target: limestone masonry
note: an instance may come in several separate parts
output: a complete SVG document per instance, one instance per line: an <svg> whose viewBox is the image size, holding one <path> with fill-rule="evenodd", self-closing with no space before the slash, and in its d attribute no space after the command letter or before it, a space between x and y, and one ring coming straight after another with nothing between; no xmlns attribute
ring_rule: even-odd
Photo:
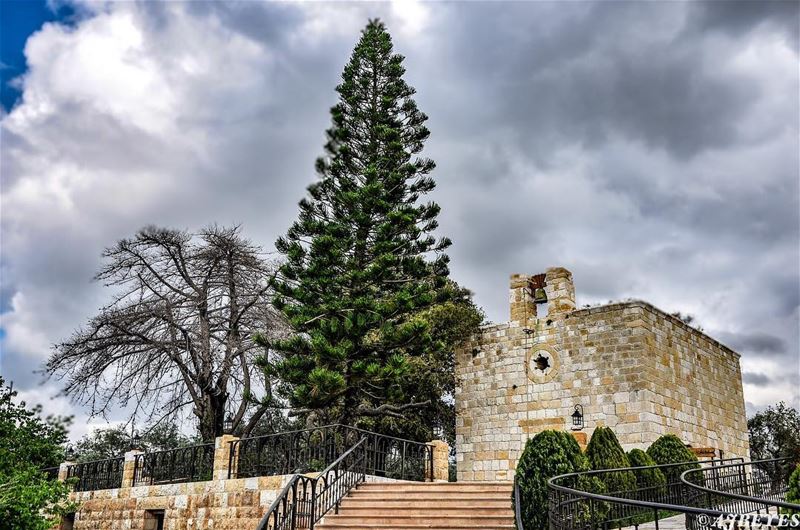
<svg viewBox="0 0 800 530"><path fill-rule="evenodd" d="M125 453L120 488L70 493L70 500L79 504L78 509L61 523L58 530L162 530L230 530L255 529L263 516L293 475L284 475L243 478L228 478L230 465L236 466L236 459L230 457L231 442L238 439L230 435L224 435L215 439L212 480L166 484L134 486L136 456L142 451L132 450ZM444 441L436 440L429 443L432 447L432 467L426 467L426 475L432 482L445 482L448 476L449 445ZM368 475L365 482L390 482L394 479ZM59 480L66 480L69 462L60 465Z"/></svg>
<svg viewBox="0 0 800 530"><path fill-rule="evenodd" d="M583 446L596 426L611 426L625 449L645 448L663 433L674 433L698 452L716 451L716 455L749 457L749 446L738 354L695 328L643 301L633 301L577 310L571 272L563 268L549 268L546 273L533 276L514 274L510 282L510 322L485 326L481 333L456 353L456 443L458 480L510 480L527 438L545 429L571 430L576 405L582 405L584 429L572 432Z"/></svg>

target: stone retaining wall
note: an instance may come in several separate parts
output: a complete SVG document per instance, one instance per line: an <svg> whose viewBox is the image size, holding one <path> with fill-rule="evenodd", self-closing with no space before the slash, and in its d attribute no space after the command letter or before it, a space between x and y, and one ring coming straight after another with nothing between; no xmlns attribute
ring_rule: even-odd
<svg viewBox="0 0 800 530"><path fill-rule="evenodd" d="M80 509L75 515L74 530L150 530L146 525L151 516L148 512L164 510L164 530L231 530L254 529L291 475L238 479L232 479L165 485L133 487L73 493L70 498L80 503Z"/></svg>
<svg viewBox="0 0 800 530"><path fill-rule="evenodd" d="M236 479L228 479L230 465L236 465L235 459L230 460L230 444L238 438L228 435L216 438L213 465L213 480L208 481L133 487L136 456L142 451L132 450L125 454L120 488L70 493L70 500L78 502L79 508L73 517L63 522L60 528L64 530L156 530L156 516L164 517L164 530L232 530L255 529L258 523L293 475L272 476ZM426 464L429 479L436 481L447 481L448 443L436 440L429 443L433 452L433 470ZM65 480L70 462L61 464L59 479ZM367 475L366 482L392 481L388 478Z"/></svg>

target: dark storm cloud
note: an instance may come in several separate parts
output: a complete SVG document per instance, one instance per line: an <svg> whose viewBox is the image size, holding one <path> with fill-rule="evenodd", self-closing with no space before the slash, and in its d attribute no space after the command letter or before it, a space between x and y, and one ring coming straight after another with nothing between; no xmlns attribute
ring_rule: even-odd
<svg viewBox="0 0 800 530"><path fill-rule="evenodd" d="M772 381L769 377L763 374L751 372L744 372L742 375L743 383L750 384L761 387L770 385Z"/></svg>
<svg viewBox="0 0 800 530"><path fill-rule="evenodd" d="M720 339L738 351L756 353L767 356L773 356L785 354L787 350L787 346L784 340L778 337L764 333L753 332L755 333L725 333L721 334Z"/></svg>
<svg viewBox="0 0 800 530"><path fill-rule="evenodd" d="M3 187L3 370L33 385L28 366L41 362L49 344L63 339L107 300L108 293L89 280L98 267L100 250L148 223L195 229L212 222L242 224L245 233L268 251L297 215L297 204L314 178L313 160L320 155L340 73L367 18L381 16L387 23L432 132L424 154L437 161L435 198L442 206L440 235L452 237L452 276L472 290L492 321L508 318L508 274L541 272L557 264L573 270L580 304L641 297L665 310L694 314L708 332L740 352L747 384L759 392L747 395L749 410L797 392L779 374L800 361L798 324L800 239L798 131L797 4L792 2L568 2L336 4L331 3L114 3L68 32L45 32L31 39L32 71L27 82L27 103L3 121ZM108 51L108 55L84 53L81 43Z"/></svg>
<svg viewBox="0 0 800 530"><path fill-rule="evenodd" d="M461 24L454 28L458 39L452 46L452 54L463 53L467 41L475 47L466 60L450 62L463 69L462 75L476 74L483 77L478 102L495 109L492 118L513 129L521 146L532 149L546 163L548 151L560 144L578 142L589 147L600 147L611 135L623 135L628 139L664 149L684 158L710 148L725 147L738 142L737 123L759 97L759 86L743 74L719 71L716 55L703 55L702 34L687 32L684 9L668 3L633 4L624 2L602 3L581 3L555 8L549 4L533 8L525 4L511 4L495 17L490 12L492 8L482 4L472 9L457 10L455 17ZM511 28L499 39L493 29L497 27ZM499 25L485 23L493 17L502 21Z"/></svg>
<svg viewBox="0 0 800 530"><path fill-rule="evenodd" d="M741 0L737 1L714 1L696 2L691 5L697 16L693 19L698 30L709 29L718 30L726 33L731 36L744 36L750 31L762 24L770 24L783 31L792 45L796 48L800 32L800 3L792 1L778 0Z"/></svg>

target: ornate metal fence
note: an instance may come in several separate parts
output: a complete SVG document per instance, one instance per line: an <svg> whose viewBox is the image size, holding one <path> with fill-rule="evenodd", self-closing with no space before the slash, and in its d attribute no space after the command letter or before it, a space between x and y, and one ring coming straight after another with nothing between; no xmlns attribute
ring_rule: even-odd
<svg viewBox="0 0 800 530"><path fill-rule="evenodd" d="M68 465L66 479L75 479L74 491L85 491L117 488L121 487L123 473L124 456L69 465Z"/></svg>
<svg viewBox="0 0 800 530"><path fill-rule="evenodd" d="M397 479L422 481L432 476L433 462L433 450L429 444L378 434L343 425L330 425L322 427L251 438L245 438L231 442L229 468L229 478L236 478L297 473L322 470L362 437L366 437L365 448L365 462L367 474Z"/></svg>
<svg viewBox="0 0 800 530"><path fill-rule="evenodd" d="M133 486L179 483L211 480L213 474L214 444L202 444L192 446L136 455Z"/></svg>
<svg viewBox="0 0 800 530"><path fill-rule="evenodd" d="M50 480L58 480L59 470L60 469L57 465L56 467L52 467L44 468L41 471L45 474L49 481Z"/></svg>
<svg viewBox="0 0 800 530"><path fill-rule="evenodd" d="M321 518L332 509L337 513L340 501L353 488L365 480L368 460L368 435L363 437L329 465L318 476L313 478L296 474L283 489L259 523L258 530L294 530L298 528L313 530Z"/></svg>
<svg viewBox="0 0 800 530"><path fill-rule="evenodd" d="M777 479L762 467L777 461L746 463L741 459L704 461L701 468L695 463L688 463L572 473L551 478L548 482L548 509L550 530L582 530L633 527L653 521L657 530L661 520L680 514L686 515L686 527L691 530L707 530L719 516L730 514L767 513L770 508L786 508L800 510L800 506L784 502L786 487L786 477ZM613 473L629 471L640 477L657 468L667 477L666 483L654 484L625 491L606 491L603 479ZM515 502L522 502L518 495Z"/></svg>
<svg viewBox="0 0 800 530"><path fill-rule="evenodd" d="M279 475L322 470L342 452L355 437L355 432L333 425L256 437L244 438L230 442L229 478L238 478L273 475Z"/></svg>
<svg viewBox="0 0 800 530"><path fill-rule="evenodd" d="M761 514L778 513L781 509L794 510L800 509L797 505L785 502L790 468L784 465L790 459L771 459L761 461L733 463L708 468L685 471L680 478L686 486L686 503L691 506L703 507L735 514ZM695 518L687 517L687 529L702 528Z"/></svg>

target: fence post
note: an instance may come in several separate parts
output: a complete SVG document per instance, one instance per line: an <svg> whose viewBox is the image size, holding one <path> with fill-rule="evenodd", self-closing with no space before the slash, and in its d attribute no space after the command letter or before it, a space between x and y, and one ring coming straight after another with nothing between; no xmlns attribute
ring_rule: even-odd
<svg viewBox="0 0 800 530"><path fill-rule="evenodd" d="M122 488L133 487L135 478L135 470L136 456L143 453L143 451L136 449L132 449L124 454L122 482L120 486Z"/></svg>
<svg viewBox="0 0 800 530"><path fill-rule="evenodd" d="M62 482L66 481L69 466L73 465L76 462L69 461L65 461L59 465L58 480Z"/></svg>
<svg viewBox="0 0 800 530"><path fill-rule="evenodd" d="M213 468L213 480L224 480L229 478L229 476L235 476L238 460L230 454L231 448L231 442L239 440L236 436L226 434L215 438Z"/></svg>
<svg viewBox="0 0 800 530"><path fill-rule="evenodd" d="M432 470L427 474L426 479L436 482L447 482L449 479L449 458L450 448L448 443L443 440L434 440L428 443L432 446Z"/></svg>

